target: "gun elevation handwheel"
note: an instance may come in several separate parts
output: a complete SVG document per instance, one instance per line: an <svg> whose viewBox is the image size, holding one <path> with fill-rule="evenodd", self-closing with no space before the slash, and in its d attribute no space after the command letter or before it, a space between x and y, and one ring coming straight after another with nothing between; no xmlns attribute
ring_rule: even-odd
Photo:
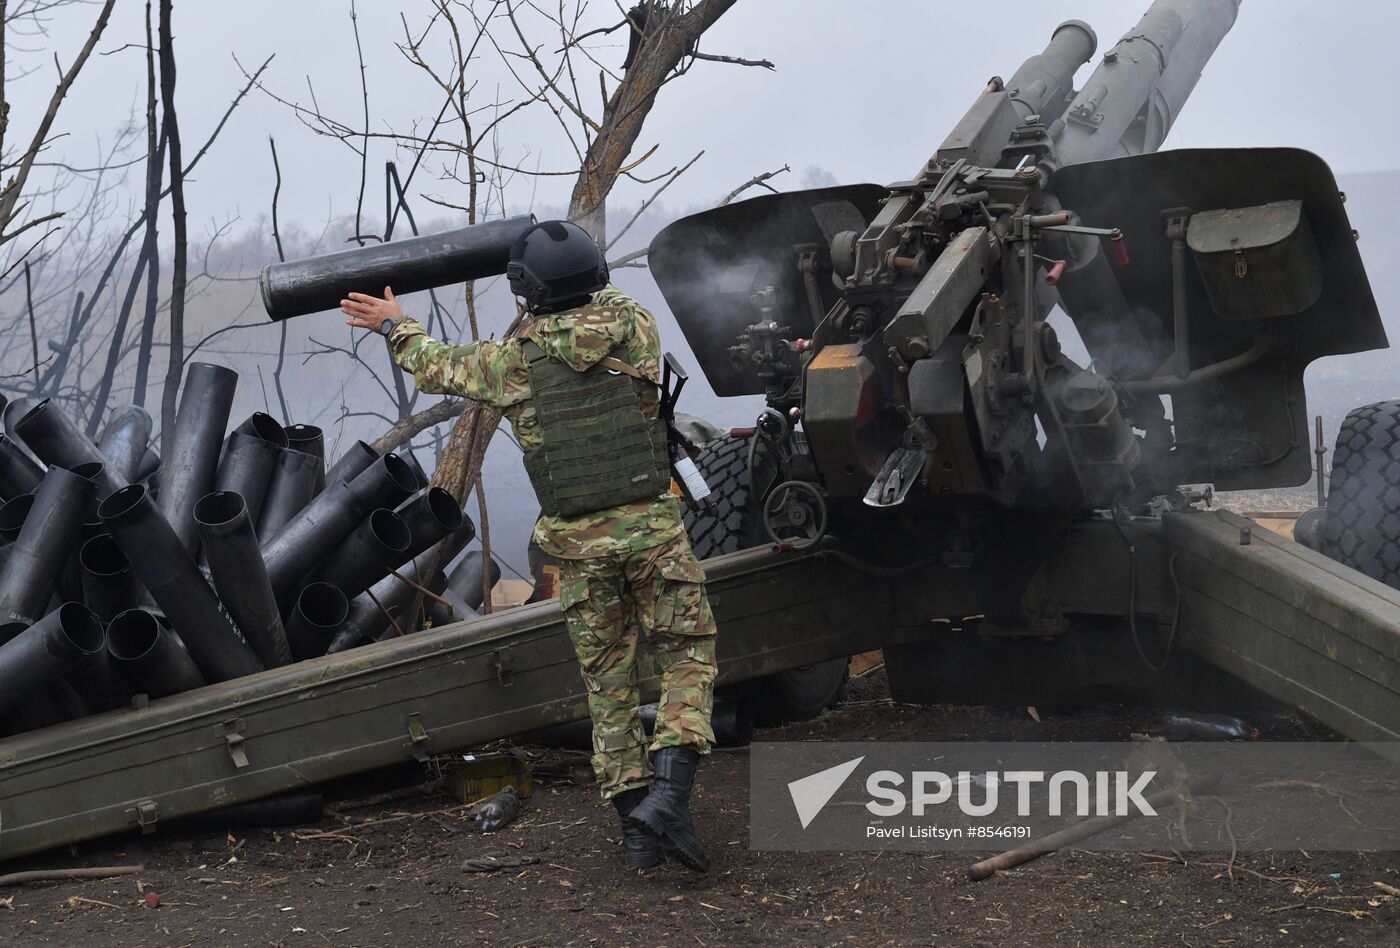
<svg viewBox="0 0 1400 948"><path fill-rule="evenodd" d="M798 550L808 549L820 541L826 532L828 521L827 504L818 489L808 482L795 480L781 483L770 492L763 509L763 523L768 535L775 543L787 545Z"/></svg>

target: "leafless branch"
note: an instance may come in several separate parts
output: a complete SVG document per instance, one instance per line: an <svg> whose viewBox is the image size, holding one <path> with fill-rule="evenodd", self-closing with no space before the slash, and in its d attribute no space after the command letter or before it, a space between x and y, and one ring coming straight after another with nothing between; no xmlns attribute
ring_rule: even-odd
<svg viewBox="0 0 1400 948"><path fill-rule="evenodd" d="M279 261L285 261L285 255L278 223L278 204L282 183L282 178L274 139L269 135L269 143L275 177L275 184L271 202L271 219L272 233ZM282 374L285 363L287 343L287 329L286 320L282 320L279 326L280 331L277 363L273 373L274 387L278 398L283 424L290 425L291 419L282 382Z"/></svg>
<svg viewBox="0 0 1400 948"><path fill-rule="evenodd" d="M643 248L625 255L607 263L610 270L615 270L630 267L634 267L645 268L646 264L636 262L649 254L649 248Z"/></svg>
<svg viewBox="0 0 1400 948"><path fill-rule="evenodd" d="M719 204L720 207L728 204L741 193L751 188L760 186L774 193L779 193L766 182L776 176L790 171L790 167L786 164L780 169L760 174L750 179L729 193Z"/></svg>
<svg viewBox="0 0 1400 948"><path fill-rule="evenodd" d="M728 56L694 52L690 58L696 60L716 62L751 67L758 67L770 70L775 70L775 64L767 60L752 60Z"/></svg>
<svg viewBox="0 0 1400 948"><path fill-rule="evenodd" d="M62 71L44 114L23 154L16 172L0 191L0 245L12 239L19 231L6 233L22 207L21 198L34 164L47 140L61 105L77 76L89 58L108 24L116 0L105 0L95 23L78 55L66 71ZM8 103L4 103L3 120L0 124L0 142L8 123Z"/></svg>
<svg viewBox="0 0 1400 948"><path fill-rule="evenodd" d="M644 200L630 219L606 245L605 251L611 249L630 229L660 195L686 171L696 163L704 154L703 149L684 166L674 171L671 175L654 193Z"/></svg>

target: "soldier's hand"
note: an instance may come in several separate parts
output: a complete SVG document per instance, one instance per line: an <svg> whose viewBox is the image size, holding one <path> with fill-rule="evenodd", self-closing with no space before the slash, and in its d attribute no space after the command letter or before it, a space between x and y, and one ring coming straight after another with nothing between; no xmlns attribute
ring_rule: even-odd
<svg viewBox="0 0 1400 948"><path fill-rule="evenodd" d="M342 313L350 317L347 321L348 326L379 332L382 323L387 319L400 319L404 314L393 293L391 287L385 286L383 298L355 292L350 293L348 298L341 301L340 306Z"/></svg>

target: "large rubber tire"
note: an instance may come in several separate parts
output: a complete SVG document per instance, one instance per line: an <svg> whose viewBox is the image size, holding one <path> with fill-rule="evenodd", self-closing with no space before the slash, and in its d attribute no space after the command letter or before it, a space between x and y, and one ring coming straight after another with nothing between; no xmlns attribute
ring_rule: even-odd
<svg viewBox="0 0 1400 948"><path fill-rule="evenodd" d="M748 458L750 439L725 436L705 445L695 463L711 489L715 504L712 512L704 513L685 505L684 521L695 555L702 559L753 547L769 541L762 525L758 501L749 497ZM755 461L755 482L760 490L772 485L777 471L769 453L760 446Z"/></svg>
<svg viewBox="0 0 1400 948"><path fill-rule="evenodd" d="M770 541L762 524L760 498L750 498L748 469L749 439L726 436L706 444L695 462L711 489L716 505L711 513L701 513L687 507L683 517L694 552L701 559L750 548ZM813 718L841 701L847 679L848 660L844 658L786 670L750 683L748 693L753 702L756 723L763 727ZM755 457L754 485L761 491L774 485L780 471L769 453L761 443Z"/></svg>
<svg viewBox="0 0 1400 948"><path fill-rule="evenodd" d="M1340 429L1333 458L1324 540L1326 555L1400 590L1400 401L1385 401L1357 408L1348 415Z"/></svg>

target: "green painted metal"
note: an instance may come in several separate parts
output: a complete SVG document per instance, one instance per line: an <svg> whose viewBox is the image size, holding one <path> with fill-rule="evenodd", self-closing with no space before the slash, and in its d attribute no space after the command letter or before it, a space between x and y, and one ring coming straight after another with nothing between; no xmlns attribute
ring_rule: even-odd
<svg viewBox="0 0 1400 948"><path fill-rule="evenodd" d="M1355 740L1395 742L1400 739L1400 592L1300 545L1253 526L1249 520L1227 512L1181 512L1164 517L1169 544L1178 554L1175 570L1182 592L1181 644L1217 666Z"/></svg>
<svg viewBox="0 0 1400 948"><path fill-rule="evenodd" d="M174 818L383 766L587 717L584 692L556 600L272 670L153 702L145 708L119 710L0 741L0 860L135 828L151 830ZM824 558L783 555L760 548L706 561L710 591L719 625L720 683L736 682L876 647L891 618L887 589Z"/></svg>

